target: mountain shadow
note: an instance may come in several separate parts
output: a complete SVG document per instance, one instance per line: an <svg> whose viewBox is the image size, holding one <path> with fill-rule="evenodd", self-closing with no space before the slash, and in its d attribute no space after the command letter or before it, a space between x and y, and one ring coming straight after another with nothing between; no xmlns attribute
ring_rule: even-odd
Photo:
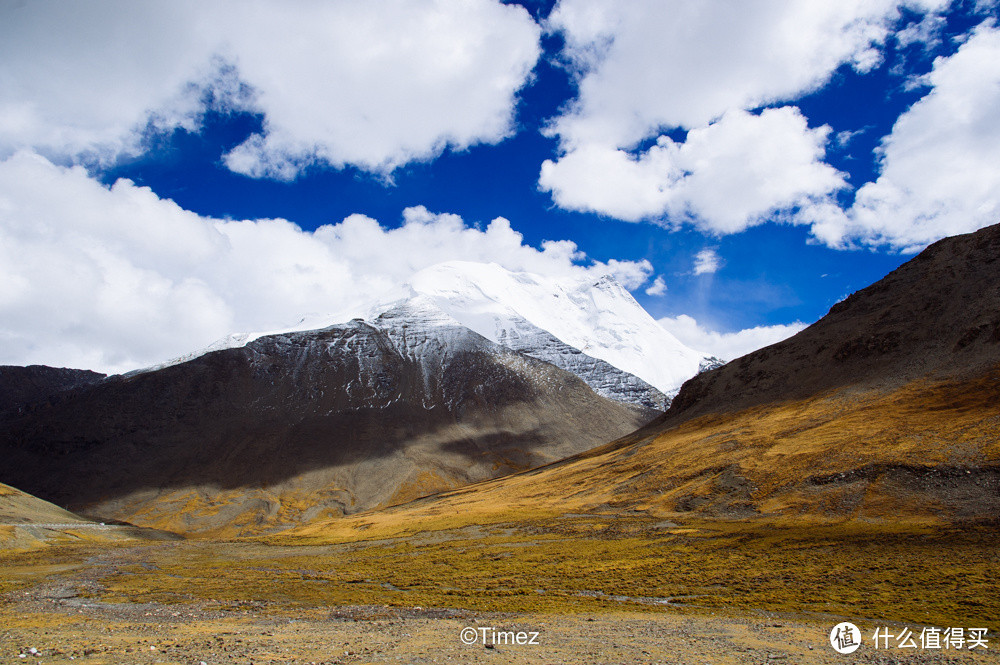
<svg viewBox="0 0 1000 665"><path fill-rule="evenodd" d="M960 523L995 522L1000 514L1000 225L939 241L883 279L835 305L825 317L786 341L765 348L686 381L666 413L625 437L550 465L445 494L438 501L399 510L398 518L418 522L425 514L490 512L501 499L509 501L504 510L647 513L682 522L690 518L829 520L857 519L872 523L931 522Z"/></svg>
<svg viewBox="0 0 1000 665"><path fill-rule="evenodd" d="M180 532L247 533L275 528L320 516L350 513L535 466L584 450L631 431L656 413L599 397L573 374L495 344L428 307L412 301L387 312L370 324L359 320L321 330L263 337L243 347L214 352L159 370L109 378L63 392L58 399L36 401L7 412L0 426L0 480L77 512Z"/></svg>

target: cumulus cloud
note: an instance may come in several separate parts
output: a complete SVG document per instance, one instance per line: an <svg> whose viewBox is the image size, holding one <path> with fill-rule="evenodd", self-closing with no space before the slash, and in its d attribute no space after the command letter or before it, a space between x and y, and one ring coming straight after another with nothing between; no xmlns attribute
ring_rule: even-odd
<svg viewBox="0 0 1000 665"><path fill-rule="evenodd" d="M508 269L595 278L611 273L632 289L647 281L652 269L648 261L589 262L575 244L567 240L544 242L540 249L527 245L506 219L496 218L480 231L453 214L436 214L420 206L406 209L401 227L388 229L372 218L357 214L308 232L282 219L224 220L202 217L124 179L107 188L78 167L61 167L34 153L20 152L0 163L0 364L44 364L122 371L159 362L201 347L231 332L279 329L295 324L304 315L328 315L336 321L363 314L373 302L405 295L401 285L416 271L442 261L458 259L499 263Z"/></svg>
<svg viewBox="0 0 1000 665"><path fill-rule="evenodd" d="M617 4L597 0L562 0L549 19L549 29L560 32L566 40L565 56L579 74L579 94L573 105L552 121L548 131L560 140L561 156L542 165L538 184L563 208L595 212L628 221L687 222L714 234L735 233L785 212L820 204L845 185L843 176L824 162L829 127L809 127L800 110L786 103L823 86L841 64L865 73L880 63L882 50L903 5L922 12L943 8L945 0L910 2L887 0L816 3L760 0L748 2L689 0L667 3L645 0ZM687 137L679 142L662 130L683 129ZM778 215L786 221L799 222L793 215ZM753 114L761 106L779 106Z"/></svg>
<svg viewBox="0 0 1000 665"><path fill-rule="evenodd" d="M729 361L790 337L806 327L806 324L799 322L788 324L755 327L734 332L723 333L711 330L703 326L690 316L682 314L676 317L664 317L657 322L687 346L707 352L724 360Z"/></svg>
<svg viewBox="0 0 1000 665"><path fill-rule="evenodd" d="M1000 95L1000 30L985 23L950 57L938 58L924 82L931 86L930 92L898 118L891 133L882 140L881 169L878 179L859 188L853 206L845 212L830 204L811 207L803 213L813 225L813 232L820 240L836 248L858 244L887 247L913 252L942 237L972 231L1000 221Z"/></svg>
<svg viewBox="0 0 1000 665"><path fill-rule="evenodd" d="M622 220L637 221L665 214L675 220L686 220L709 233L734 233L763 222L774 210L809 204L844 186L843 175L823 162L829 127L810 129L798 108L783 107L754 114L737 109L705 127L691 130L683 143L661 135L653 147L637 156L616 147L592 144L573 150L556 161L546 160L541 167L540 187L551 192L555 201L563 208L608 214Z"/></svg>
<svg viewBox="0 0 1000 665"><path fill-rule="evenodd" d="M693 272L695 275L712 274L718 271L722 266L724 262L718 254L716 250L712 248L705 248L697 253L695 256Z"/></svg>
<svg viewBox="0 0 1000 665"><path fill-rule="evenodd" d="M566 37L566 55L582 72L578 102L554 122L553 130L569 149L588 142L627 147L646 137L658 127L701 127L731 109L746 109L795 98L824 84L839 65L846 63L866 72L880 60L880 48L898 14L898 0L851 0L833 3L804 3L793 0L710 1L688 0L666 3L650 0L614 3L601 0L562 0L549 18L549 27ZM935 8L947 4L942 1L905 4Z"/></svg>
<svg viewBox="0 0 1000 665"><path fill-rule="evenodd" d="M306 3L287 4L268 0L149 3L111 0L99 3L66 3L53 0L4 4L0 12L0 77L5 91L0 104L0 152L32 147L51 156L105 161L137 148L147 128L197 127L207 99L217 106L263 113L264 133L253 136L224 158L230 169L253 176L291 179L309 164L354 165L370 171L387 172L408 161L428 158L446 149L500 141L511 132L516 93L527 80L539 54L540 29L522 8L489 0L443 0Z"/></svg>
<svg viewBox="0 0 1000 665"><path fill-rule="evenodd" d="M653 296L662 296L666 294L668 289L665 279L661 276L657 276L651 285L645 289L646 295Z"/></svg>

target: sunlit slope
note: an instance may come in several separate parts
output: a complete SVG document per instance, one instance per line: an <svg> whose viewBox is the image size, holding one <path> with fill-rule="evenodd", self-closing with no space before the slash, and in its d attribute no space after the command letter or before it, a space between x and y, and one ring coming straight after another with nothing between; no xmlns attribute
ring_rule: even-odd
<svg viewBox="0 0 1000 665"><path fill-rule="evenodd" d="M0 483L0 553L21 550L31 550L49 545L72 544L107 544L141 540L161 540L174 538L173 534L135 528L127 525L108 525L92 521L8 485ZM6 580L0 580L1 589Z"/></svg>
<svg viewBox="0 0 1000 665"><path fill-rule="evenodd" d="M86 519L50 503L5 484L0 483L0 524L7 525L20 524L65 523L89 522Z"/></svg>
<svg viewBox="0 0 1000 665"><path fill-rule="evenodd" d="M54 542L63 542L78 540L79 527L86 527L91 524L88 520L48 502L4 484L0 483L0 552L14 550L24 550L37 548Z"/></svg>
<svg viewBox="0 0 1000 665"><path fill-rule="evenodd" d="M750 518L806 518L818 521L852 519L931 522L995 519L1000 512L1000 372L995 371L971 381L918 382L886 393L837 391L806 399L752 408L737 413L698 417L660 434L622 440L565 462L380 512L363 514L342 522L311 525L295 533L337 539L372 534L382 536L468 523L505 521L586 512L647 515L682 521L693 517Z"/></svg>
<svg viewBox="0 0 1000 665"><path fill-rule="evenodd" d="M389 512L367 515L358 520L393 528L419 529L422 520L502 520L528 514L550 515L585 511L730 518L793 517L824 521L850 519L940 521L996 520L1000 507L1000 225L940 241L880 281L835 305L827 316L789 340L758 351L686 382L668 412L636 433L574 458L497 482L485 483ZM319 526L301 533L349 536L354 520L327 531Z"/></svg>

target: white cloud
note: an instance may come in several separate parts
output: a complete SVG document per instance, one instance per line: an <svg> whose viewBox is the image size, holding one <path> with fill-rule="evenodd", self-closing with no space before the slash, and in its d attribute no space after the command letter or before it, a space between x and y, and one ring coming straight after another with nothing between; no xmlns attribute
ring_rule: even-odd
<svg viewBox="0 0 1000 665"><path fill-rule="evenodd" d="M804 211L818 238L836 248L857 243L875 246L884 245L905 251L915 251L942 237L972 231L1000 221L1000 35L1000 30L984 24L949 58L938 58L925 81L933 88L897 120L890 135L883 139L880 177L860 188L853 207L845 213L829 204Z"/></svg>
<svg viewBox="0 0 1000 665"><path fill-rule="evenodd" d="M859 130L843 130L834 135L834 139L833 140L837 147L843 148L850 144L856 137L865 133L868 128L857 129Z"/></svg>
<svg viewBox="0 0 1000 665"><path fill-rule="evenodd" d="M910 25L895 34L898 46L904 48L914 44L921 44L926 51L933 48L941 43L941 34L946 25L946 21L944 17L934 14L928 14L919 22Z"/></svg>
<svg viewBox="0 0 1000 665"><path fill-rule="evenodd" d="M635 290L647 282L653 270L652 264L648 260L644 259L638 261L610 259L603 266L604 274L610 275L624 287L629 290ZM542 243L543 249L549 249L549 243Z"/></svg>
<svg viewBox="0 0 1000 665"><path fill-rule="evenodd" d="M693 271L694 275L712 274L718 271L722 266L724 262L718 254L716 250L711 248L706 248L696 253L695 258Z"/></svg>
<svg viewBox="0 0 1000 665"><path fill-rule="evenodd" d="M651 285L647 288L645 290L646 295L653 296L662 296L666 294L668 290L667 284L662 276L657 276Z"/></svg>
<svg viewBox="0 0 1000 665"><path fill-rule="evenodd" d="M223 99L219 104L263 112L265 132L236 148L225 160L232 169L249 175L290 179L309 163L350 164L382 173L408 161L428 158L446 149L500 141L510 133L516 92L525 83L539 54L540 29L523 9L489 0L446 0L298 3L291 5L270 0L149 3L113 1L85 4L38 0L30 3L6 3L0 11L0 77L5 91L0 106L0 152L32 147L50 155L109 160L122 151L135 150L147 121L164 128L197 126L206 89ZM220 75L220 64L229 65L228 75Z"/></svg>
<svg viewBox="0 0 1000 665"><path fill-rule="evenodd" d="M812 202L845 185L842 174L823 162L829 127L810 129L797 107L765 109L760 115L738 110L728 112L716 122L690 131L685 142L678 142L661 135L654 146L637 157L615 147L592 143L571 151L555 161L547 160L542 165L539 182L542 189L551 191L555 202L563 208L604 213L626 221L638 221L666 214L675 220L685 219L708 233L734 233L765 221L772 211Z"/></svg>
<svg viewBox="0 0 1000 665"><path fill-rule="evenodd" d="M561 31L567 42L566 55L584 68L577 103L552 126L567 148L593 143L626 147L646 137L658 127L702 127L731 109L747 109L795 98L824 84L838 66L846 62L863 71L874 65L900 5L896 0L849 0L831 3L800 2L796 0L679 0L668 3L652 0L613 3L602 0L562 0L549 18L550 29ZM946 2L930 2L930 6L942 6Z"/></svg>
<svg viewBox="0 0 1000 665"><path fill-rule="evenodd" d="M758 349L781 341L804 329L807 325L800 322L789 324L755 327L734 332L722 333L707 329L690 316L682 314L676 317L664 317L657 322L687 346L709 353L727 361L740 357Z"/></svg>
<svg viewBox="0 0 1000 665"><path fill-rule="evenodd" d="M404 295L401 286L415 271L446 260L494 261L508 268L550 275L615 275L630 289L647 281L653 267L646 261L588 262L572 241L549 241L537 249L527 245L506 219L496 218L483 230L469 227L457 215L432 213L421 206L406 209L402 226L388 230L372 218L357 214L309 233L281 219L232 221L204 218L125 180L106 188L81 169L56 166L36 154L21 152L0 163L0 364L46 364L121 371L159 362L204 346L229 332L278 329L294 324L305 315L334 315L342 321L364 312L373 301Z"/></svg>
<svg viewBox="0 0 1000 665"><path fill-rule="evenodd" d="M748 112L759 107L786 103L825 85L839 66L847 64L864 73L880 63L883 46L903 4L920 11L941 9L947 1L854 0L842 2L688 0L666 3L652 0L612 3L601 0L561 0L548 23L566 38L565 54L580 72L579 95L573 104L550 124L549 133L559 138L562 155L543 164L538 182L562 208L595 212L628 221L689 222L711 234L736 233L781 213L818 204L844 185L843 176L823 162L829 127L810 128L798 108L787 105L755 114ZM664 128L688 130L682 143L662 133ZM652 147L639 149L640 142L656 138ZM800 221L790 215L778 215L787 221Z"/></svg>

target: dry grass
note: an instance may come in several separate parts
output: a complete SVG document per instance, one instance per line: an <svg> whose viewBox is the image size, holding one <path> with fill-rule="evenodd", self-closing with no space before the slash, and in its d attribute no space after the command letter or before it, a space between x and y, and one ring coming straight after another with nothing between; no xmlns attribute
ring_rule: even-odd
<svg viewBox="0 0 1000 665"><path fill-rule="evenodd" d="M958 520L995 519L1000 510L1000 495L976 484L989 482L979 474L1000 472L1000 371L968 382L918 382L890 393L840 391L799 401L698 418L653 437L623 447L610 445L601 451L537 470L477 484L398 507L327 521L318 521L286 533L301 542L338 542L406 535L423 530L551 517L567 512L640 512L665 519L694 513L725 518L795 519L796 523L840 522L846 519L945 524ZM922 469L962 475L939 483L919 481ZM908 474L918 478L907 484Z"/></svg>
<svg viewBox="0 0 1000 665"><path fill-rule="evenodd" d="M829 616L920 624L999 627L997 528L887 527L853 523L799 526L753 522L695 521L676 528L661 528L650 518L567 517L424 533L416 537L313 547L201 542L156 549L102 581L99 599L110 602L210 603L226 609L261 603L291 612L347 605L447 607L481 611L561 613L665 609L731 611L760 610L810 616L827 621Z"/></svg>
<svg viewBox="0 0 1000 665"><path fill-rule="evenodd" d="M976 518L997 513L990 505L997 497L964 485L905 484L893 475L895 468L990 469L1000 460L1000 377L995 373L969 382L920 382L890 393L832 393L804 400L697 419L631 446L616 446L563 463L379 511L315 523L267 538L258 555L269 563L250 565L208 554L172 570L178 577L135 573L121 576L112 586L121 597L158 592L162 599L190 594L235 599L234 588L257 588L270 580L275 596L293 605L375 603L461 607L480 610L573 612L628 605L656 609L655 599L695 596L678 602L685 607L757 609L951 625L980 624L999 617L997 525ZM196 584L188 586L184 570L199 571ZM683 528L655 528L666 519ZM808 482L816 477L833 477L831 482ZM576 513L591 513L587 518L564 517Z"/></svg>
<svg viewBox="0 0 1000 665"><path fill-rule="evenodd" d="M999 524L960 516L979 517L997 497L958 481L907 485L894 475L895 466L969 469L971 478L998 462L1000 383L996 374L964 383L918 383L889 394L834 394L688 422L653 438L496 481L489 481L389 509L314 523L264 539L229 542L206 540L156 545L131 555L91 593L107 602L205 603L225 610L260 604L291 615L345 605L448 607L484 611L574 614L623 611L742 612L753 610L793 614L827 623L832 615L870 621L1000 629ZM34 555L7 555L0 568L35 566L84 555L65 547ZM828 482L808 482L809 477L834 477Z"/></svg>

